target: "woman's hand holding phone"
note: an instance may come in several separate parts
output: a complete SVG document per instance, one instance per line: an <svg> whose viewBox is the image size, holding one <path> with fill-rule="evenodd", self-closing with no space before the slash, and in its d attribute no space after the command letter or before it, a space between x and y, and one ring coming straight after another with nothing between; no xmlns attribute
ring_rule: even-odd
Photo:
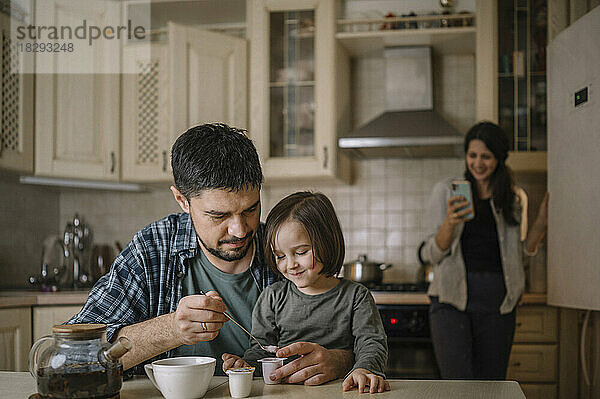
<svg viewBox="0 0 600 399"><path fill-rule="evenodd" d="M470 206L470 202L463 196L459 195L449 197L447 205L447 211L446 222L453 227L468 220L467 215L473 212L472 206Z"/></svg>

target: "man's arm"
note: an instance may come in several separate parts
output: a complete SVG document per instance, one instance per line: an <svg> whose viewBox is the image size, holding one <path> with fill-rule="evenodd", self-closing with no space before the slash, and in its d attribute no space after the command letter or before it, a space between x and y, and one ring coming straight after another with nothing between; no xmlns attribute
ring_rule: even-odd
<svg viewBox="0 0 600 399"><path fill-rule="evenodd" d="M277 351L277 357L289 357L295 355L301 355L301 357L276 370L272 375L274 381L284 377L286 383L298 383L302 382L306 385L318 385L335 379L344 377L352 367L354 362L354 355L352 350L348 350L334 349L328 350L317 344L308 342L298 342L289 345Z"/></svg>
<svg viewBox="0 0 600 399"><path fill-rule="evenodd" d="M181 299L175 312L157 317L146 321L124 327L119 330L117 337L127 337L133 344L132 348L122 359L124 371L142 362L166 351L185 344L192 345L198 342L212 340L217 336L219 330L227 319L223 312L227 309L216 292L212 291L204 295L190 295Z"/></svg>

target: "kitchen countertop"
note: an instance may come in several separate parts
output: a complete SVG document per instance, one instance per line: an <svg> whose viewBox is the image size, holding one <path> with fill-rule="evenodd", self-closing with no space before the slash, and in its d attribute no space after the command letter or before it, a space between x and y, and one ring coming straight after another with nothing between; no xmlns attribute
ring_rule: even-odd
<svg viewBox="0 0 600 399"><path fill-rule="evenodd" d="M37 306L46 305L80 305L84 304L88 296L89 290L68 290L53 292L43 292L35 290L5 290L0 292L0 308Z"/></svg>
<svg viewBox="0 0 600 399"><path fill-rule="evenodd" d="M375 300L376 304L387 304L391 305L404 304L402 305L408 304L417 305L422 304L426 305L430 303L429 299L426 293L404 292L371 292ZM546 304L546 300L547 298L545 293L541 294L535 293L525 293L522 298L521 304Z"/></svg>
<svg viewBox="0 0 600 399"><path fill-rule="evenodd" d="M430 399L443 398L478 398L483 397L491 399L526 399L518 383L514 381L475 381L453 380L389 380L391 387L391 391L367 396L380 399L401 397L415 399L426 398ZM319 398L361 398L366 396L360 395L356 389L344 393L341 388L342 380L336 380L320 386L311 386L284 384L265 385L262 378L254 378L250 398L279 398L296 399ZM23 399L36 392L35 380L27 372L0 372L0 391L4 399ZM136 377L124 383L120 395L120 399L132 399L136 398L159 399L163 397L146 377ZM204 397L208 399L231 398L226 377L214 376Z"/></svg>
<svg viewBox="0 0 600 399"><path fill-rule="evenodd" d="M29 290L15 290L13 291L0 291L0 308L37 306L46 305L80 305L84 304L87 298L89 290L70 290L54 292L44 292ZM429 304L429 297L424 293L398 292L373 292L376 304L406 304L410 305ZM546 294L528 293L524 293L521 304L546 304Z"/></svg>

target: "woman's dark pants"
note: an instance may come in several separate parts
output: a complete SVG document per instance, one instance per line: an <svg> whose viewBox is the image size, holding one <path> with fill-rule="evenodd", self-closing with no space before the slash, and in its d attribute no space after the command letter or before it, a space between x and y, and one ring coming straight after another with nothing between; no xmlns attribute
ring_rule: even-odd
<svg viewBox="0 0 600 399"><path fill-rule="evenodd" d="M516 308L509 314L501 315L498 310L506 292L503 273L476 272L467 274L468 300L466 310L460 311L451 305L439 302L437 297L432 297L429 313L432 338L436 357L442 378L447 379L476 379L499 380L505 379L508 362L514 334Z"/></svg>

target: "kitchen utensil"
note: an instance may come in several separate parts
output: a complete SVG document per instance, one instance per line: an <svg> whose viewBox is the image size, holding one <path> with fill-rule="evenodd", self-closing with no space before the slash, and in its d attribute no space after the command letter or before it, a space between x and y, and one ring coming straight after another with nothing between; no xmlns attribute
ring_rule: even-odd
<svg viewBox="0 0 600 399"><path fill-rule="evenodd" d="M367 261L367 254L360 254L358 260L343 265L343 274L344 278L362 283L380 283L383 276L383 271L392 266L392 264L373 262Z"/></svg>
<svg viewBox="0 0 600 399"><path fill-rule="evenodd" d="M29 370L32 376L36 379L38 392L42 397L63 398L84 398L101 397L106 398L118 396L122 383L123 368L120 358L132 348L131 343L127 338L121 337L113 344L106 342L106 324L72 324L70 325L55 325L52 329L52 336L45 336L36 341L29 352ZM51 342L50 346L40 352L41 345L47 342Z"/></svg>
<svg viewBox="0 0 600 399"><path fill-rule="evenodd" d="M44 292L53 292L58 290L59 283L58 278L62 272L64 273L65 264L64 251L61 241L56 235L50 235L45 238L42 247L42 258L41 273L38 275L29 277L30 284L37 286Z"/></svg>
<svg viewBox="0 0 600 399"><path fill-rule="evenodd" d="M178 357L158 360L144 366L146 373L151 381L166 399L194 399L203 397L207 390L215 370L216 359L211 357L200 357L191 356L187 357Z"/></svg>
<svg viewBox="0 0 600 399"><path fill-rule="evenodd" d="M261 348L262 349L267 352L271 353L275 353L277 349L277 347L271 346L269 345L265 347L259 342L257 338L253 336L253 335L234 319L227 312L223 312L226 317L240 328L253 339L254 339ZM202 295L207 295L201 290L198 292Z"/></svg>
<svg viewBox="0 0 600 399"><path fill-rule="evenodd" d="M91 274L89 268L89 263L92 240L92 233L90 228L86 225L78 214L75 214L73 220L67 223L63 236L63 244L66 261L66 268L59 281L62 287L77 288L89 286L91 282Z"/></svg>
<svg viewBox="0 0 600 399"><path fill-rule="evenodd" d="M113 250L112 246L105 244L101 245L94 245L92 249L92 253L91 257L90 268L91 275L94 282L96 281L105 274L109 272L114 259Z"/></svg>

